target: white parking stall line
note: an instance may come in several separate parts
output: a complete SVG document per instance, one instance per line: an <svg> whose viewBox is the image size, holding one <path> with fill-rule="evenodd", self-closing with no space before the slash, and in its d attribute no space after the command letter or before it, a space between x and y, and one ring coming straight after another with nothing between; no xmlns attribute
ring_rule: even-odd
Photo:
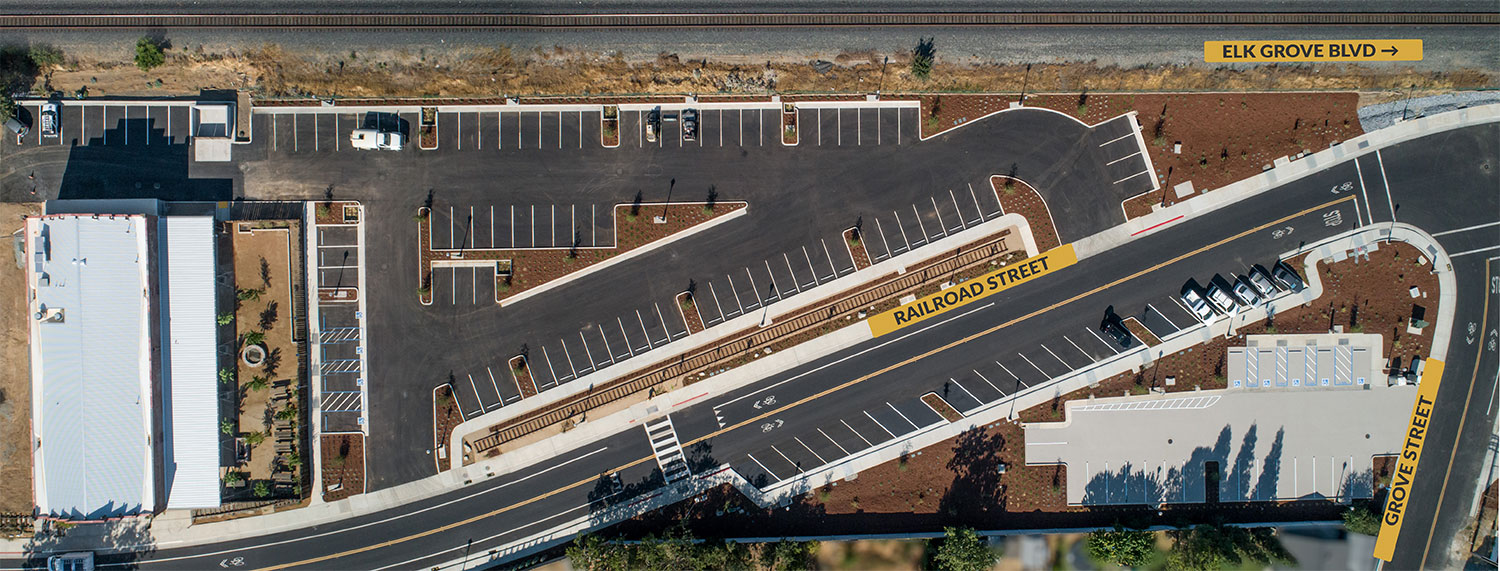
<svg viewBox="0 0 1500 571"><path fill-rule="evenodd" d="M881 119L882 117L882 108L876 108L877 114L876 120L877 130L877 146L881 145L881 132L883 131Z"/></svg>
<svg viewBox="0 0 1500 571"><path fill-rule="evenodd" d="M1430 234L1434 237L1438 237L1469 231L1500 225L1500 221L1482 224L1438 232Z"/></svg>
<svg viewBox="0 0 1500 571"><path fill-rule="evenodd" d="M607 336L604 334L602 326L598 331L605 346L607 356L610 358L610 364L612 365L616 363L617 358L627 356L614 354L612 348L608 345ZM625 341L628 350L629 349L628 337Z"/></svg>
<svg viewBox="0 0 1500 571"><path fill-rule="evenodd" d="M1175 322L1174 322L1163 313L1148 302L1148 308L1155 312L1159 315L1171 325L1175 329L1180 330L1183 328L1176 326Z"/></svg>
<svg viewBox="0 0 1500 571"><path fill-rule="evenodd" d="M1119 354L1119 351L1110 343L1105 340L1094 331L1090 328L1086 328L1086 331L1088 331L1092 334L1102 343L1116 354Z"/></svg>
<svg viewBox="0 0 1500 571"><path fill-rule="evenodd" d="M817 137L818 141L816 145L821 146L821 108L817 108L817 126L818 124L817 133Z"/></svg>
<svg viewBox="0 0 1500 571"><path fill-rule="evenodd" d="M744 126L743 109L738 109L739 137L739 146L743 148L744 146Z"/></svg>
<svg viewBox="0 0 1500 571"><path fill-rule="evenodd" d="M897 144L900 145L902 140L901 137L901 109L896 109L897 121L897 130L898 140Z"/></svg>
<svg viewBox="0 0 1500 571"><path fill-rule="evenodd" d="M107 124L107 114L108 106L101 107L101 130L102 144L107 145L107 135L108 131ZM276 139L275 135L276 131L276 122L275 120L280 114L272 114L273 132L273 151L276 150Z"/></svg>
<svg viewBox="0 0 1500 571"><path fill-rule="evenodd" d="M548 385L549 388L557 385L557 378L545 346L542 347L545 362L546 361L552 380L551 384Z"/></svg>
<svg viewBox="0 0 1500 571"><path fill-rule="evenodd" d="M578 113L578 117L579 133L578 132L579 149L583 149L583 112L580 110Z"/></svg>
<svg viewBox="0 0 1500 571"><path fill-rule="evenodd" d="M782 479L754 457L754 456L748 453L745 455L749 458L764 470L768 474L775 478L777 482L781 481Z"/></svg>
<svg viewBox="0 0 1500 571"><path fill-rule="evenodd" d="M795 440L816 457L821 463L826 464L828 463L826 459L823 458L801 440L800 441L800 437L794 437L794 441Z"/></svg>
<svg viewBox="0 0 1500 571"><path fill-rule="evenodd" d="M774 273L771 268L768 260L765 260L765 265L771 280L771 288L779 301L782 296L782 291L775 280Z"/></svg>
<svg viewBox="0 0 1500 571"><path fill-rule="evenodd" d="M934 197L930 196L934 211L944 238L949 235L950 229L946 225L941 216L940 208L938 206Z"/></svg>
<svg viewBox="0 0 1500 571"><path fill-rule="evenodd" d="M1071 344L1085 356L1090 362L1094 361L1093 357L1086 352L1075 342L1069 338L1065 335L1063 335L1064 339L1068 341Z"/></svg>
<svg viewBox="0 0 1500 571"><path fill-rule="evenodd" d="M497 142L497 150L503 150L503 113L496 111L497 119L497 134L496 138Z"/></svg>
<svg viewBox="0 0 1500 571"><path fill-rule="evenodd" d="M623 319L617 316L617 323L622 333L622 336L625 340L626 347L631 357L634 357L634 350L628 340L628 336L623 325Z"/></svg>
<svg viewBox="0 0 1500 571"><path fill-rule="evenodd" d="M893 215L896 219L896 222L903 238L906 248L904 251L911 251L912 246L902 224L899 222L899 213L893 210Z"/></svg>
<svg viewBox="0 0 1500 571"><path fill-rule="evenodd" d="M477 305L477 267L471 267L471 305Z"/></svg>
<svg viewBox="0 0 1500 571"><path fill-rule="evenodd" d="M856 115L857 137L856 141L857 146L862 146L862 117L861 108L856 107Z"/></svg>
<svg viewBox="0 0 1500 571"><path fill-rule="evenodd" d="M760 146L764 146L764 109L757 110L758 122L758 137Z"/></svg>
<svg viewBox="0 0 1500 571"><path fill-rule="evenodd" d="M596 361L592 355L591 350L584 336L582 331L580 331L580 339L585 348L588 357L591 370L597 370L600 363Z"/></svg>
<svg viewBox="0 0 1500 571"><path fill-rule="evenodd" d="M883 231L883 226L878 218L875 219L877 225L877 229L881 237L885 252L881 256L885 258L890 257L891 251L886 237Z"/></svg>
<svg viewBox="0 0 1500 571"><path fill-rule="evenodd" d="M883 430L890 434L893 438L895 437L894 433L887 428L866 411L861 411L869 418Z"/></svg>
<svg viewBox="0 0 1500 571"><path fill-rule="evenodd" d="M1002 390L985 376L976 369L971 369L972 371L988 384L1003 396L1006 396L1006 393Z"/></svg>
<svg viewBox="0 0 1500 571"><path fill-rule="evenodd" d="M510 247L515 249L515 232L516 228L514 222L515 210L515 206L511 204L510 209L510 226L511 234Z"/></svg>
<svg viewBox="0 0 1500 571"><path fill-rule="evenodd" d="M980 399L964 387L954 378L950 376L950 381L957 386L977 402L983 403L984 401Z"/></svg>
<svg viewBox="0 0 1500 571"><path fill-rule="evenodd" d="M919 228L923 234L923 239L920 243L930 242L932 239L931 235L925 230L925 224L922 220L922 217L915 204L912 204L913 210L919 224Z"/></svg>
<svg viewBox="0 0 1500 571"><path fill-rule="evenodd" d="M740 310L740 314L743 315L746 309L739 297L737 292L737 288L734 284L731 276L726 273L726 278L730 283L731 290L738 305Z"/></svg>
<svg viewBox="0 0 1500 571"><path fill-rule="evenodd" d="M914 429L919 428L916 424L900 411L887 401L887 405L902 418L912 425Z"/></svg>
<svg viewBox="0 0 1500 571"><path fill-rule="evenodd" d="M456 274L457 268L452 268L450 271L451 297L450 295L451 305L456 305L456 285L457 279Z"/></svg>
<svg viewBox="0 0 1500 571"><path fill-rule="evenodd" d="M805 246L803 246L804 255L814 279L814 286L821 285L820 281L817 276L817 271L811 260L807 250Z"/></svg>
<svg viewBox="0 0 1500 571"><path fill-rule="evenodd" d="M591 246L597 246L597 231L598 227L597 223L596 208L597 205L591 203Z"/></svg>
<svg viewBox="0 0 1500 571"><path fill-rule="evenodd" d="M129 132L128 128L129 122L128 123L129 115L129 105L124 105L122 125L122 129L124 133L123 140L123 145L128 146L129 142ZM294 138L295 136L295 122L294 124ZM294 119L295 121L295 114Z"/></svg>
<svg viewBox="0 0 1500 571"><path fill-rule="evenodd" d="M642 119L644 114L639 109L637 112L637 118L638 148L644 148L643 135L644 128Z"/></svg>
<svg viewBox="0 0 1500 571"><path fill-rule="evenodd" d="M471 384L471 388L474 392L476 399L481 405L481 410L484 410L485 408L482 398L479 397L477 390L477 386L474 381L471 374L465 374ZM503 398L497 390L497 398Z"/></svg>
<svg viewBox="0 0 1500 571"><path fill-rule="evenodd" d="M550 207L549 227L551 238L551 246L556 248L556 211L555 204L551 204Z"/></svg>
<svg viewBox="0 0 1500 571"><path fill-rule="evenodd" d="M658 303L653 302L658 316L659 322L661 325L666 336L660 343L665 344L671 342L671 334L666 323L662 312ZM686 331L685 331L680 335L686 335Z"/></svg>
<svg viewBox="0 0 1500 571"><path fill-rule="evenodd" d="M447 225L450 232L449 248L451 249L455 247L456 232L454 231L452 223L455 219L454 207L450 205L450 214Z"/></svg>
<svg viewBox="0 0 1500 571"><path fill-rule="evenodd" d="M488 375L490 379L498 397L503 399L502 393L498 390L498 385L493 375L493 373L490 367L486 366L487 375ZM497 401L496 406L498 406L502 403L498 402ZM470 376L471 382L472 384L472 376ZM476 396L477 398L477 391Z"/></svg>
<svg viewBox="0 0 1500 571"><path fill-rule="evenodd" d="M1017 353L1021 358L1033 366L1040 373L1046 378L1047 374L1043 371L1033 362L1023 354Z"/></svg>
<svg viewBox="0 0 1500 571"><path fill-rule="evenodd" d="M800 293L801 291L796 279L794 270L789 260L789 256L784 252L783 254L784 260L788 268L792 280L792 284L794 287L796 293Z"/></svg>
<svg viewBox="0 0 1500 571"><path fill-rule="evenodd" d="M840 422L846 426L849 430L862 440L866 442L867 446L873 446L873 443L866 438L845 421L840 418Z"/></svg>
<svg viewBox="0 0 1500 571"><path fill-rule="evenodd" d="M998 361L995 361L995 364L998 366L1008 374L1014 378L1012 379L1019 381L1019 377L1012 372L1006 367Z"/></svg>
<svg viewBox="0 0 1500 571"><path fill-rule="evenodd" d="M1130 154L1114 160L1107 163L1107 166L1109 166L1117 163L1134 157L1140 155L1139 150Z"/></svg>
<svg viewBox="0 0 1500 571"><path fill-rule="evenodd" d="M764 299L755 282L753 276L748 267L745 267L744 269L751 284L752 290L758 302L762 304L768 305L770 300Z"/></svg>
<svg viewBox="0 0 1500 571"><path fill-rule="evenodd" d="M530 216L529 216L531 224L530 241L530 245L535 248L536 244L536 239L535 235L536 225L535 204L530 205Z"/></svg>
<svg viewBox="0 0 1500 571"><path fill-rule="evenodd" d="M968 223L964 220L964 216L960 207L956 199L956 196L950 187L949 191L951 199L955 206L955 210L959 218L962 228L966 230L968 227Z"/></svg>
<svg viewBox="0 0 1500 571"><path fill-rule="evenodd" d="M1116 181L1112 184L1118 184L1136 177L1147 174L1151 171L1144 170Z"/></svg>
<svg viewBox="0 0 1500 571"><path fill-rule="evenodd" d="M639 325L642 327L644 337L648 344L648 349L654 349L654 344L650 338L649 333L645 325L641 312L638 309L634 311L637 315ZM627 339L627 345L628 343L628 337Z"/></svg>
<svg viewBox="0 0 1500 571"><path fill-rule="evenodd" d="M1063 365L1070 370L1074 368L1069 364L1065 361L1060 358L1056 353L1052 351L1044 344L1038 344L1050 354Z"/></svg>
<svg viewBox="0 0 1500 571"><path fill-rule="evenodd" d="M718 124L719 146L722 147L723 145L723 139L722 118L723 112L724 111L720 110L715 113L718 118Z"/></svg>
<svg viewBox="0 0 1500 571"><path fill-rule="evenodd" d="M726 315L717 297L715 289L712 282L709 283L710 290L720 317L720 319L726 319Z"/></svg>
<svg viewBox="0 0 1500 571"><path fill-rule="evenodd" d="M848 450L843 447L835 440L819 428L817 430L827 439L842 451L846 456L850 454Z"/></svg>
<svg viewBox="0 0 1500 571"><path fill-rule="evenodd" d="M566 359L569 365L572 374L570 378L576 378L579 376L571 358L570 351L567 347L565 342L560 338L560 343L564 350Z"/></svg>
<svg viewBox="0 0 1500 571"><path fill-rule="evenodd" d="M151 105L146 106L145 120L143 124L145 132L145 145L149 146L150 142L150 115ZM315 120L315 146L316 144L316 122ZM40 144L40 137L39 142Z"/></svg>
<svg viewBox="0 0 1500 571"><path fill-rule="evenodd" d="M298 137L299 132L297 124L299 114L292 114L293 120L293 128L294 152L299 151L300 138ZM128 146L128 122L127 120L126 135L126 143ZM127 114L128 119L128 106L126 106Z"/></svg>
<svg viewBox="0 0 1500 571"><path fill-rule="evenodd" d="M842 146L842 109L836 109L837 117L837 145Z"/></svg>
<svg viewBox="0 0 1500 571"><path fill-rule="evenodd" d="M543 132L543 112L537 112L538 120L538 129L537 148L540 149L543 145L543 140L542 136ZM560 120L559 122L559 136L560 134ZM561 145L561 143L559 139L559 149Z"/></svg>
<svg viewBox="0 0 1500 571"><path fill-rule="evenodd" d="M1134 136L1136 132L1132 131L1131 132L1106 142L1099 145L1099 148L1115 142Z"/></svg>
<svg viewBox="0 0 1500 571"><path fill-rule="evenodd" d="M825 251L825 256L828 260L830 264L830 268L833 273L828 279L832 279L837 277L839 273L831 256L831 253L826 243L826 239L819 239L822 244L823 248Z"/></svg>
<svg viewBox="0 0 1500 571"><path fill-rule="evenodd" d="M457 150L462 150L462 112L456 112L457 133L457 137L456 142L457 146Z"/></svg>
<svg viewBox="0 0 1500 571"><path fill-rule="evenodd" d="M971 194L971 198L974 202L976 208L976 212L979 214L979 218L970 223L977 224L982 222L988 218L983 211L983 207L978 200L977 195L971 183L968 183L967 186Z"/></svg>

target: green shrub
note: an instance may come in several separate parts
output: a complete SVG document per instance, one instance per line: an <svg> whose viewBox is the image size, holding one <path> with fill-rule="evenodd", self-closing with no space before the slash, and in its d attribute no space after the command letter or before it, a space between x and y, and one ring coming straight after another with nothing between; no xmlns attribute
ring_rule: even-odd
<svg viewBox="0 0 1500 571"><path fill-rule="evenodd" d="M135 65L143 71L148 71L165 63L164 49L160 41L148 37L141 37L135 47Z"/></svg>

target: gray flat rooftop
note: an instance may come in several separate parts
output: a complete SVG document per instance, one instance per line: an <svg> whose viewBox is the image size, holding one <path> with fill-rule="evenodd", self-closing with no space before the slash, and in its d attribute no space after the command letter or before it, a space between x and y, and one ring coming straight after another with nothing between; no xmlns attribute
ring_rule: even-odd
<svg viewBox="0 0 1500 571"><path fill-rule="evenodd" d="M1317 389L1257 391L1225 390L1069 401L1066 422L1028 424L1025 429L1027 464L1063 463L1067 465L1067 501L1074 505L1189 503L1207 500L1207 463L1218 462L1218 497L1220 501L1368 497L1372 495L1372 456L1398 453L1416 394L1416 386L1386 386L1384 382L1366 384L1362 389L1327 390Z"/></svg>

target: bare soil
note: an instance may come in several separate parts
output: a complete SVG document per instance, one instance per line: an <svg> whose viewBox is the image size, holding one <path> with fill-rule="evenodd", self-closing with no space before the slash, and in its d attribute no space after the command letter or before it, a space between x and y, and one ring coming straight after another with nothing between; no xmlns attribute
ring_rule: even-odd
<svg viewBox="0 0 1500 571"><path fill-rule="evenodd" d="M232 241L236 291L260 290L259 298L240 300L235 315L235 325L238 336L242 341L249 332L261 332L267 357L264 365L256 367L247 366L242 359L236 358L239 393L238 431L242 435L259 432L265 440L251 449L249 464L238 468L247 472L247 480L270 480L276 463L275 443L281 436L275 428L274 416L279 408L271 399L281 381L297 388L297 346L293 339L290 256L289 244L297 222L288 222L286 229L257 228L251 233L232 232ZM265 387L257 391L249 387L255 377L265 377ZM288 435L295 440L296 428ZM297 403L295 397L286 402Z"/></svg>
<svg viewBox="0 0 1500 571"><path fill-rule="evenodd" d="M1047 207L1039 192L1023 181L1006 176L994 175L990 180L1003 212L1020 214L1027 220L1039 252L1045 252L1060 246L1060 240Z"/></svg>
<svg viewBox="0 0 1500 571"><path fill-rule="evenodd" d="M872 266L871 259L865 246L862 241L861 232L856 228L851 228L843 231L843 238L850 251L855 264L855 269L860 270Z"/></svg>
<svg viewBox="0 0 1500 571"><path fill-rule="evenodd" d="M963 419L963 415L956 410L948 403L934 393L929 393L922 396L921 400L940 414L946 420L950 422L956 422Z"/></svg>
<svg viewBox="0 0 1500 571"><path fill-rule="evenodd" d="M526 398L537 394L537 387L529 370L529 366L526 360L523 356L516 356L509 359L509 367L512 375L519 388L522 398Z"/></svg>
<svg viewBox="0 0 1500 571"><path fill-rule="evenodd" d="M449 444L451 434L464 420L463 416L455 398L451 385L445 384L435 389L433 406L435 431L434 436L434 458L439 472L443 471L450 465L448 461L438 457L437 449L446 448ZM461 451L448 450L447 454L461 453Z"/></svg>
<svg viewBox="0 0 1500 571"><path fill-rule="evenodd" d="M496 276L497 302L529 289L534 288L589 266L727 214L748 207L745 202L717 202L710 208L701 203L642 204L637 207L628 203L615 206L616 247L608 248L455 249L432 249L430 242L430 217L425 209L418 213L420 263L419 270L423 286L417 293L425 304L431 301L430 283L431 261L449 258L450 253L461 253L463 260L498 260L509 274L502 272ZM652 219L666 211L666 223L657 224Z"/></svg>
<svg viewBox="0 0 1500 571"><path fill-rule="evenodd" d="M331 434L321 436L322 474L323 497L325 501L335 501L365 492L365 462L363 456L364 436L359 434ZM337 490L329 490L335 486L339 486Z"/></svg>
<svg viewBox="0 0 1500 571"><path fill-rule="evenodd" d="M789 145L797 145L799 140L799 135L797 119L798 113L789 113L781 112L782 138L783 143Z"/></svg>
<svg viewBox="0 0 1500 571"><path fill-rule="evenodd" d="M1323 334L1340 325L1348 333L1377 333L1384 336L1388 371L1391 366L1408 367L1413 356L1428 357L1431 345L1433 326L1426 327L1420 335L1406 334L1406 327L1414 306L1425 307L1429 321L1435 315L1437 304L1437 275L1430 273L1431 265L1418 265L1420 251L1404 243L1389 243L1370 253L1370 261L1355 262L1352 258L1332 264L1320 262L1318 266L1326 291L1318 301L1276 315L1271 323L1263 321L1237 327L1235 336L1229 339L1217 336L1213 341L1162 357L1153 365L1135 373L1128 372L1102 380L1096 385L1055 397L1052 401L1023 410L1018 417L1025 422L1059 421L1065 419L1063 403L1070 400L1144 393L1151 389L1171 392L1226 388L1225 371L1228 347L1245 345L1247 335L1270 334ZM1427 297L1411 298L1408 287L1417 286ZM1288 263L1301 269L1303 255ZM1175 385L1165 385L1168 376L1175 377Z"/></svg>
<svg viewBox="0 0 1500 571"><path fill-rule="evenodd" d="M701 332L705 329L701 314L696 305L692 292L680 292L674 299L690 334Z"/></svg>
<svg viewBox="0 0 1500 571"><path fill-rule="evenodd" d="M23 217L40 215L41 203L0 203L0 233L5 240L5 254L0 254L0 514L23 514L29 516L35 506L32 487L31 422L31 376L29 358L29 326L27 306L28 292L24 269L16 267L13 257L9 255L11 234L24 228Z"/></svg>
<svg viewBox="0 0 1500 571"><path fill-rule="evenodd" d="M1123 320L1127 329L1138 339L1148 346L1154 346L1161 343L1160 338L1143 325L1139 320L1134 317L1129 317Z"/></svg>

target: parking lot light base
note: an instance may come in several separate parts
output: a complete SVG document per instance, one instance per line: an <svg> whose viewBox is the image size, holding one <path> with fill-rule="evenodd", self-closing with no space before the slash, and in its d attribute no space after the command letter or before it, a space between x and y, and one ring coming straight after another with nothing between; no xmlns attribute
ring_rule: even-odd
<svg viewBox="0 0 1500 571"><path fill-rule="evenodd" d="M667 220L665 216L654 216L652 220L654 224L665 224Z"/></svg>

